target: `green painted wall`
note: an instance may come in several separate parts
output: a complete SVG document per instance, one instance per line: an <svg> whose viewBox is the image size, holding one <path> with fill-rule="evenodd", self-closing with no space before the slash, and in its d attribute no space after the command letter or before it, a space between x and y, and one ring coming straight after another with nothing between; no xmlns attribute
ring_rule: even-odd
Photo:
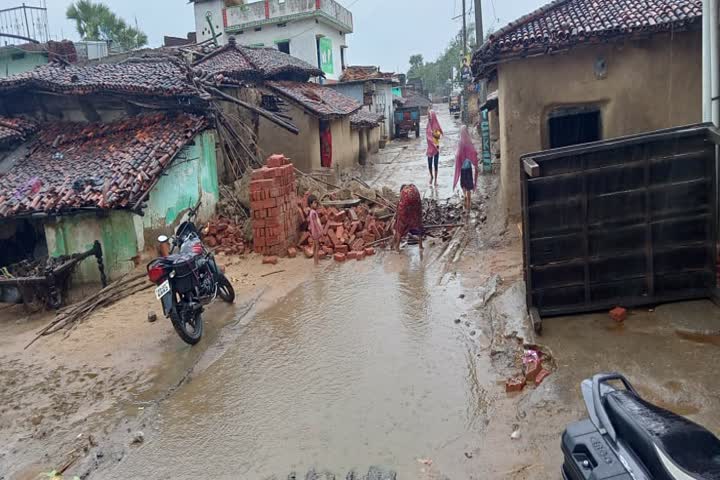
<svg viewBox="0 0 720 480"><path fill-rule="evenodd" d="M48 63L48 59L46 54L38 52L21 52L16 49L12 49L0 54L0 77L6 77L28 71L40 66ZM22 55L22 58L13 58L13 53L17 56Z"/></svg>
<svg viewBox="0 0 720 480"><path fill-rule="evenodd" d="M186 147L175 159L164 175L149 195L148 205L144 212L143 223L146 245L152 245L158 233L170 233L171 228L181 220L185 211L196 204L199 198L202 198L202 207L199 213L199 221L205 221L214 214L219 195L215 134L213 130L208 130L195 137L194 144Z"/></svg>
<svg viewBox="0 0 720 480"><path fill-rule="evenodd" d="M103 248L104 260L106 272L111 279L115 279L134 268L133 258L138 254L138 247L133 220L134 214L126 211L115 210L102 217L95 214L86 214L63 217L45 223L44 227L49 255L54 256L67 255L86 251L91 248L95 240L99 240ZM83 261L76 270L73 280L80 283L99 282L99 274L94 256Z"/></svg>
<svg viewBox="0 0 720 480"><path fill-rule="evenodd" d="M134 259L146 246L152 246L158 233L171 233L172 227L181 219L184 212L202 198L203 204L199 214L199 222L206 221L214 214L219 195L214 131L210 130L196 136L193 144L184 149L151 192L145 214L142 218L127 211L115 210L103 217L92 213L57 218L46 222L44 226L49 255L56 256L82 252L91 248L95 240L100 240L103 247L105 268L109 278L115 279L135 268ZM78 283L98 282L100 277L93 257L81 262L73 279Z"/></svg>

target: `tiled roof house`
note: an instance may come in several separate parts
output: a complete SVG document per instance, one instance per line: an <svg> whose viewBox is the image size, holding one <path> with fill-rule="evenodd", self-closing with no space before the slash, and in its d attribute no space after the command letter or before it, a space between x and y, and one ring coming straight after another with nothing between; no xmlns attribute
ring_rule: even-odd
<svg viewBox="0 0 720 480"><path fill-rule="evenodd" d="M501 179L500 195L509 215L516 216L520 213L520 173L518 159L524 154L541 150L695 123L701 121L701 32L702 0L555 0L492 34L474 54L472 65L475 77L488 80L488 91L495 100L487 103L493 154L499 152Z"/></svg>

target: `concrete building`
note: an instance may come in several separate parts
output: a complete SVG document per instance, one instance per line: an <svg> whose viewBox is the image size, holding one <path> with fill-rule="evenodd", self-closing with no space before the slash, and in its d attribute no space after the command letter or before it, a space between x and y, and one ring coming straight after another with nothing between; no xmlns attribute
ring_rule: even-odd
<svg viewBox="0 0 720 480"><path fill-rule="evenodd" d="M547 149L694 123L701 121L701 0L680 0L672 2L654 2L654 8L647 8L646 2L621 1L609 3L590 0L558 0L498 31L473 55L473 70L476 77L489 79L488 92L498 92L489 106L494 109L490 116L491 137L497 138L500 144L501 197L508 214L516 218L520 213L520 157L524 154Z"/></svg>
<svg viewBox="0 0 720 480"><path fill-rule="evenodd" d="M321 69L327 80L338 80L346 64L347 35L353 32L353 20L352 13L334 0L261 0L248 3L230 0L194 0L197 41L201 42L212 38L216 34L219 43L223 44L227 43L229 36L235 36L239 44L247 46L264 47L272 47L289 54Z"/></svg>

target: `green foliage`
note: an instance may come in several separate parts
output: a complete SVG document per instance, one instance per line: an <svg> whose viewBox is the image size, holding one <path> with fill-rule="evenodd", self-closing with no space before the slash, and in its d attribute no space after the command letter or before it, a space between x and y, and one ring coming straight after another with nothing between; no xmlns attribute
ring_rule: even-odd
<svg viewBox="0 0 720 480"><path fill-rule="evenodd" d="M101 3L95 3L91 0L77 0L66 10L66 18L75 21L78 34L85 40L100 41L111 41L124 50L132 50L146 45L148 41L147 35L138 29L128 25L125 21L114 13L105 5Z"/></svg>
<svg viewBox="0 0 720 480"><path fill-rule="evenodd" d="M411 55L409 62L411 66L407 74L408 78L422 78L425 89L429 92L441 94L448 94L451 80L459 80L459 78L452 79L453 66L456 68L456 76L459 77L462 63L463 45L462 30L460 30L450 42L441 56L436 60L432 62L424 62L423 56L419 54ZM476 46L474 31L474 24L468 25L468 55L472 52Z"/></svg>

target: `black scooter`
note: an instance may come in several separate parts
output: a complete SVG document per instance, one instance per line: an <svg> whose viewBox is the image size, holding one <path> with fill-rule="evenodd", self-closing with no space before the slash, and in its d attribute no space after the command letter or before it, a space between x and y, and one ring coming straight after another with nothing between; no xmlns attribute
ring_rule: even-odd
<svg viewBox="0 0 720 480"><path fill-rule="evenodd" d="M170 319L176 331L183 341L191 345L197 344L203 335L203 323L202 314L205 306L214 300L216 296L229 303L234 302L235 292L229 281L217 266L213 254L202 243L199 232L193 222L202 203L198 202L189 212L187 221L180 224L172 238L162 235L157 238L161 245L170 245L168 255L159 257L148 264L147 269L149 279L158 286L155 291L157 299L161 302L165 317ZM172 254L178 249L178 254Z"/></svg>
<svg viewBox="0 0 720 480"><path fill-rule="evenodd" d="M570 425L562 436L562 449L565 457L562 472L564 480L715 480L720 479L720 440L705 428L677 415L643 400L625 377L616 373L598 375L584 381L581 386L589 418ZM617 389L607 382L622 383L623 389Z"/></svg>

